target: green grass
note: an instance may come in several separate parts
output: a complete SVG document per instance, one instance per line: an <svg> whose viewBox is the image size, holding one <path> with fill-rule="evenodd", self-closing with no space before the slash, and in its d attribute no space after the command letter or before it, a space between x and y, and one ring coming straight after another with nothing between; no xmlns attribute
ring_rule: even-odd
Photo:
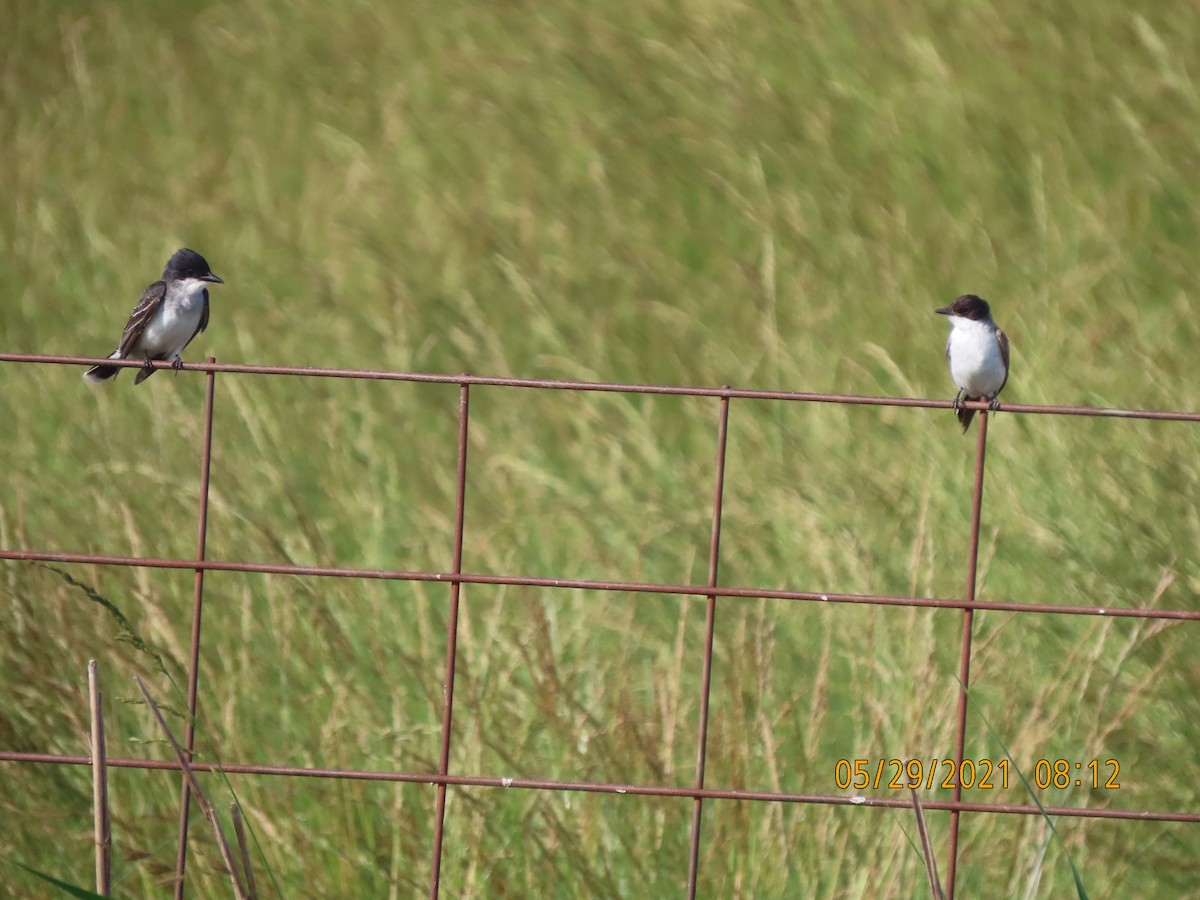
<svg viewBox="0 0 1200 900"><path fill-rule="evenodd" d="M0 11L5 53L0 85L0 350L107 354L137 295L179 245L200 249L229 284L215 289L212 322L188 359L950 397L938 307L965 290L985 295L1014 342L1007 401L1200 409L1192 296L1200 253L1195 8L1174 0L1134 13L1127 4L607 2L598 5L260 2L181 10L177 4L11 4ZM686 784L693 779L704 600L465 586L452 765L454 772ZM473 389L464 567L473 572L702 583L706 575L717 401ZM807 590L955 596L963 590L973 449L948 412L732 402L721 583ZM437 767L447 586L209 573L200 725L224 761L426 771ZM211 558L446 570L453 536L456 387L218 376L209 549ZM951 757L960 617L955 613L723 599L719 604L708 785L830 793L837 758ZM1002 415L991 423L979 594L991 599L1197 608L1200 591L1197 430L1189 425ZM193 552L203 378L192 373L90 389L77 368L0 365L0 546L187 557ZM1037 758L1120 759L1121 790L1046 792L1045 803L1195 810L1200 736L1195 629L1184 623L978 615L971 697L1027 771ZM480 789L451 790L443 881L447 896L672 896L685 880L691 801ZM102 663L113 755L164 754L131 679L150 668L102 609L45 568L0 565L0 748L84 753L87 658ZM286 896L410 896L428 882L433 794L430 787L242 777L232 779ZM700 888L705 896L912 897L926 890L912 816L889 810L706 803ZM82 884L91 879L90 793L84 769L0 764L0 855ZM1093 897L1194 893L1200 840L1190 825L1064 820L1056 823ZM1060 896L1071 888L1070 868L1038 818L966 815L959 885L964 895ZM127 896L149 895L173 867L177 777L122 769L112 776L117 883ZM68 567L114 602L178 672L187 657L191 572ZM191 897L228 896L212 844L197 818ZM973 717L967 753L996 759L1000 747ZM35 895L41 884L13 869L0 877L13 897ZM944 876L947 816L929 817ZM1028 802L1017 786L972 799Z"/></svg>

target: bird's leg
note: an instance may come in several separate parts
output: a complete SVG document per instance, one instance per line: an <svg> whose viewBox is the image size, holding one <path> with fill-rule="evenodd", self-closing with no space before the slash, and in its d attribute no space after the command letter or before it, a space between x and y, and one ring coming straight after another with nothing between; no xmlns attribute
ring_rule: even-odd
<svg viewBox="0 0 1200 900"><path fill-rule="evenodd" d="M998 412L1001 408L997 395L992 397L989 402L988 409L993 412Z"/></svg>
<svg viewBox="0 0 1200 900"><path fill-rule="evenodd" d="M172 361L171 368L175 371L176 376L183 366L183 362L181 357L177 355Z"/></svg>
<svg viewBox="0 0 1200 900"><path fill-rule="evenodd" d="M961 408L964 392L964 390L960 388L952 403L952 408L957 411Z"/></svg>

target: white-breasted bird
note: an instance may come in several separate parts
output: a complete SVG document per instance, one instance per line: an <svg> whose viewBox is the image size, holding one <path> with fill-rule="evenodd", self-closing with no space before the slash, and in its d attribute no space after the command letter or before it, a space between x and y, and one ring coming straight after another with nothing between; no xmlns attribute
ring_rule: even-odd
<svg viewBox="0 0 1200 900"><path fill-rule="evenodd" d="M1007 382L1009 371L1009 340L992 319L989 304L977 295L967 294L958 297L950 306L938 309L934 312L950 317L952 328L947 344L946 353L952 377L959 390L955 400L956 414L965 434L975 413L974 409L960 407L960 402L985 399L989 401L992 409L998 409L997 396Z"/></svg>
<svg viewBox="0 0 1200 900"><path fill-rule="evenodd" d="M140 383L156 371L149 363L156 360L171 360L173 369L182 367L181 352L197 334L206 329L209 318L208 283L223 283L223 279L213 274L206 259L194 250L183 248L174 253L166 264L162 278L146 288L134 309L122 334L117 349L110 355L109 359L142 359L146 365L139 371L134 384ZM96 365L87 370L83 376L90 382L99 383L118 374L122 366Z"/></svg>

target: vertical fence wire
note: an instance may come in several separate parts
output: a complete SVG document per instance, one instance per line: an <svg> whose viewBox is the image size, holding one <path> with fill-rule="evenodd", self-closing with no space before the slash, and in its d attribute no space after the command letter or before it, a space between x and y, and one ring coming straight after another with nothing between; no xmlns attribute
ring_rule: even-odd
<svg viewBox="0 0 1200 900"><path fill-rule="evenodd" d="M198 695L202 610L205 568L196 568L194 579L193 602L187 700L187 717L184 748L189 762L193 756ZM213 428L213 411L216 372L209 369L206 379L204 410L204 429L201 457L201 471L197 526L196 562L205 561ZM182 900L185 893L185 880L188 844L188 828L191 796L187 777L182 777L181 782L180 815L174 891L175 900ZM210 357L208 363L215 363L215 358Z"/></svg>
<svg viewBox="0 0 1200 900"><path fill-rule="evenodd" d="M729 408L729 397L722 397L720 401L707 586L714 589L717 585L726 459ZM706 618L698 732L695 788L704 789L711 689L711 682L716 610L716 595L708 595L706 599ZM703 797L697 796L693 802L687 895L692 900L696 897L701 837Z"/></svg>
<svg viewBox="0 0 1200 900"><path fill-rule="evenodd" d="M955 803L961 802L962 794L961 772L964 759L974 610L968 607L963 613L959 674L959 691L956 714L955 759L953 798ZM965 600L973 603L976 599L976 581L986 454L986 444L989 416L985 409L979 413L974 484L972 499ZM960 821L960 811L956 808L951 812L948 848L947 898L954 900L956 879Z"/></svg>
<svg viewBox="0 0 1200 900"><path fill-rule="evenodd" d="M107 759L102 697L97 661L93 659L88 662L89 691L91 727L90 744L93 773L93 826L95 842L95 859L96 893L108 897L111 890L111 854L112 844L108 792Z"/></svg>
<svg viewBox="0 0 1200 900"><path fill-rule="evenodd" d="M461 581L452 581L451 586L444 682L444 702L439 763L439 774L445 776L449 774L454 691ZM456 481L455 518L452 564L452 575L461 574L462 570L469 408L469 384L463 383L460 387ZM436 790L434 845L429 893L431 900L437 900L440 888L440 873L443 851L447 789L446 781L438 782Z"/></svg>

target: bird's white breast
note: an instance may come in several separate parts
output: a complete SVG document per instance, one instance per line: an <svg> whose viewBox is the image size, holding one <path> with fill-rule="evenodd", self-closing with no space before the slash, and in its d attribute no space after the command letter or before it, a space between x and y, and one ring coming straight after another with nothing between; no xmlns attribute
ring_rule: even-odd
<svg viewBox="0 0 1200 900"><path fill-rule="evenodd" d="M168 295L147 324L139 342L143 353L148 353L153 356L160 355L170 358L179 355L198 329L203 313L206 283L198 279L186 279L180 284L176 293Z"/></svg>
<svg viewBox="0 0 1200 900"><path fill-rule="evenodd" d="M1006 380L1007 370L997 338L995 325L958 317L951 317L953 327L949 340L949 352L951 373L956 385L972 397L993 397L1000 389Z"/></svg>

